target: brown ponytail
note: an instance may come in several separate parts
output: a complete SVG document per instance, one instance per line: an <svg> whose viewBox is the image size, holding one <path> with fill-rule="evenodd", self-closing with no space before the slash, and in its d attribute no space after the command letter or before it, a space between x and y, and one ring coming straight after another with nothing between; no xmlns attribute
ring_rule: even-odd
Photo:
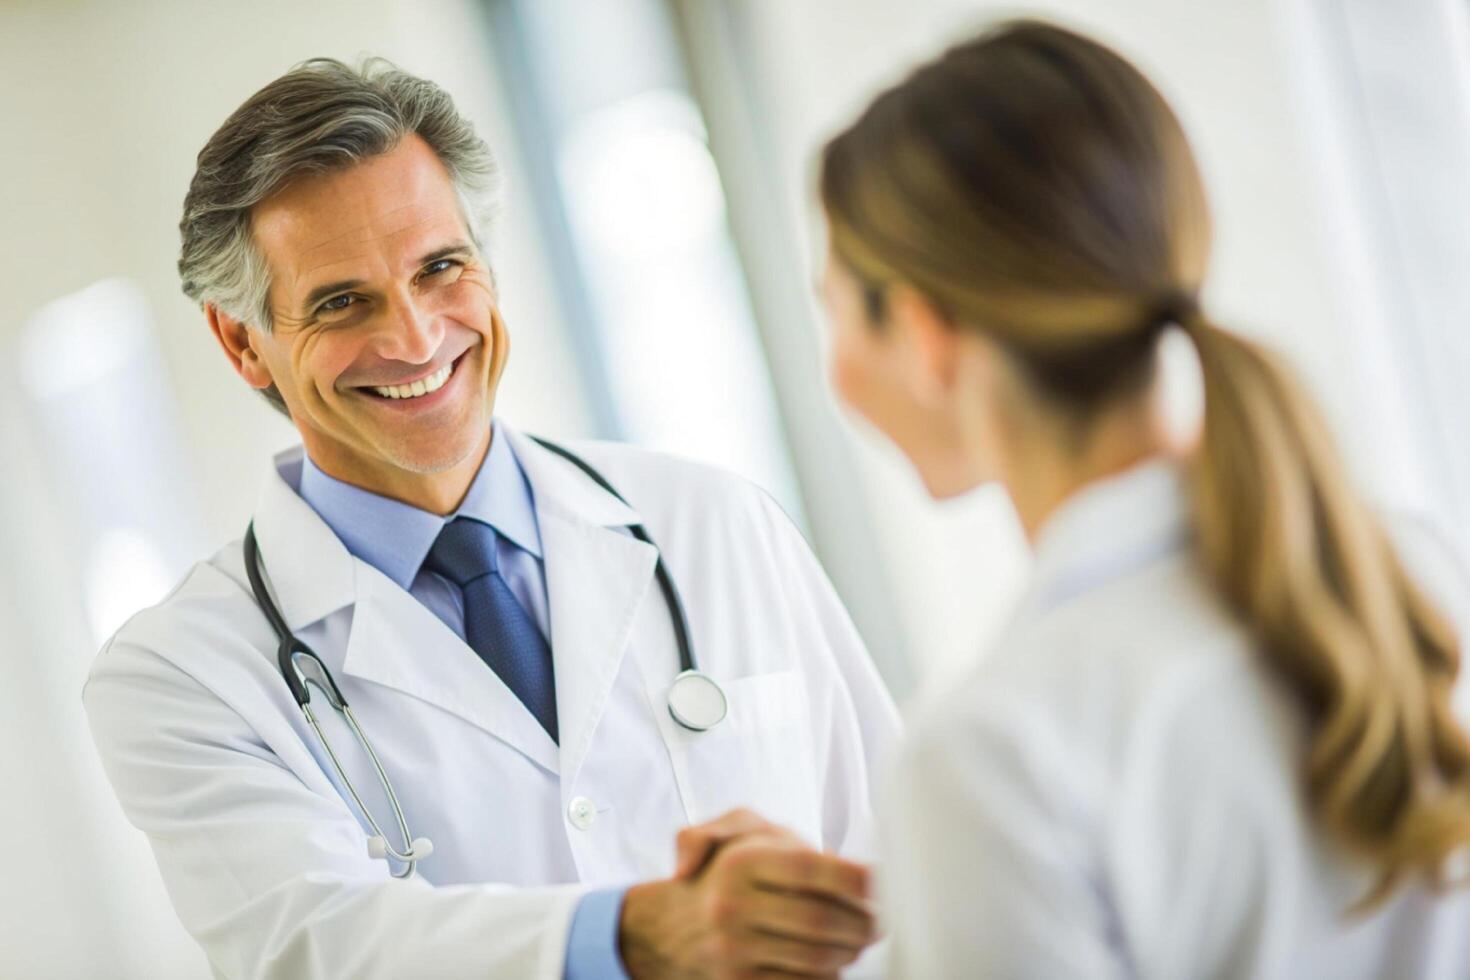
<svg viewBox="0 0 1470 980"><path fill-rule="evenodd" d="M1205 382L1205 426L1192 474L1197 542L1207 569L1229 603L1252 625L1269 660L1306 706L1311 731L1305 766L1308 794L1321 823L1341 841L1382 870L1379 888L1367 899L1369 905L1406 876L1424 875L1439 883L1448 858L1470 840L1470 744L1450 707L1460 657L1454 632L1406 574L1377 520L1350 486L1323 418L1280 362L1258 346L1211 325L1196 313L1183 322L1197 348Z"/></svg>
<svg viewBox="0 0 1470 980"><path fill-rule="evenodd" d="M963 328L982 330L1003 343L1040 393L1082 417L1148 383L1156 339L1163 323L1181 324L1197 347L1205 383L1205 431L1190 470L1198 545L1204 565L1226 601L1256 633L1265 658L1302 705L1309 726L1303 777L1316 818L1333 838L1380 873L1370 904L1410 877L1445 884L1449 856L1470 851L1470 741L1450 708L1460 655L1451 628L1407 575L1378 521L1350 486L1323 419L1287 370L1265 349L1210 324L1195 303L1209 253L1209 215L1195 161L1176 118L1152 85L1121 57L1091 40L1050 25L1016 21L953 49L882 95L823 151L820 186L833 254L866 284L879 314L885 284L902 280L925 292Z"/></svg>

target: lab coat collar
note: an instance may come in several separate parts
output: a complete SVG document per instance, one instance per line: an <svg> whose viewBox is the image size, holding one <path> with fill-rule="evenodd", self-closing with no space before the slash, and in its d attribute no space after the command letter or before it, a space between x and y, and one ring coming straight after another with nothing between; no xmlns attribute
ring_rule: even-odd
<svg viewBox="0 0 1470 980"><path fill-rule="evenodd" d="M253 518L254 527L269 587L290 629L295 632L355 602L355 560L340 539L298 493L302 473L304 454L302 447L297 446L279 453L261 490Z"/></svg>
<svg viewBox="0 0 1470 980"><path fill-rule="evenodd" d="M516 458L532 487L538 521L551 512L573 520L609 527L624 527L641 524L643 519L632 507L606 492L570 462L561 458L509 425L502 425L502 433L508 436Z"/></svg>
<svg viewBox="0 0 1470 980"><path fill-rule="evenodd" d="M304 449L298 445L277 454L259 494L253 520L271 591L290 628L295 632L353 603L357 592L355 559L323 519L298 495L304 466ZM624 527L643 523L639 513L601 489L570 463L558 457L512 427L497 422L497 436L508 437L518 462L531 486L538 517L549 514L605 527ZM537 540L544 554L547 543Z"/></svg>
<svg viewBox="0 0 1470 980"><path fill-rule="evenodd" d="M637 512L604 491L573 466L506 426L536 502L547 585L561 745L554 744L517 697L479 661L476 653L415 598L366 562L354 558L316 512L297 495L302 463L300 447L279 454L265 485L255 516L257 536L275 597L293 633L355 602L343 673L388 686L439 706L494 735L548 771L560 773L563 787L571 787L604 711L641 606L649 592L658 552L622 529L642 521ZM670 677L678 667L672 640L669 644Z"/></svg>
<svg viewBox="0 0 1470 980"><path fill-rule="evenodd" d="M1182 471L1175 462L1157 461L1139 465L1118 475L1094 483L1078 491L1047 520L1037 538L1032 584L1022 608L1032 613L1046 611L1188 546L1191 537L1189 505Z"/></svg>

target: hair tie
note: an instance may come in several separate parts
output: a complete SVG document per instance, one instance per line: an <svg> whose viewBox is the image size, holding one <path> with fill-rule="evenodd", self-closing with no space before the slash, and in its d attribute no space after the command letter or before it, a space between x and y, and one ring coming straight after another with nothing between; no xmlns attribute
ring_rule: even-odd
<svg viewBox="0 0 1470 980"><path fill-rule="evenodd" d="M1201 309L1194 293L1182 290L1175 290L1165 295L1157 306L1153 319L1155 326L1161 329L1172 324L1188 330L1199 322Z"/></svg>

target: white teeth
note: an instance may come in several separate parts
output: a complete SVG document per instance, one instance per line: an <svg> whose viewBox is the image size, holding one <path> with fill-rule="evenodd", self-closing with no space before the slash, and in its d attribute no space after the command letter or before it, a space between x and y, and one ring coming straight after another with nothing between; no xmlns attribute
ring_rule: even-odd
<svg viewBox="0 0 1470 980"><path fill-rule="evenodd" d="M398 399L418 397L436 391L446 383L453 371L452 362L429 377L403 385L375 387L371 390L384 397Z"/></svg>

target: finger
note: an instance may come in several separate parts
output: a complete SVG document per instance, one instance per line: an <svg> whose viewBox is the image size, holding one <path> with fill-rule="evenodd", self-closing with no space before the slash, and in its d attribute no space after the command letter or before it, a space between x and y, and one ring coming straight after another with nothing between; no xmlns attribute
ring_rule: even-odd
<svg viewBox="0 0 1470 980"><path fill-rule="evenodd" d="M682 829L676 837L676 859L675 878L686 878L694 875L704 866L717 848L740 837L761 832L774 833L786 833L783 829L748 809L735 809L709 822Z"/></svg>
<svg viewBox="0 0 1470 980"><path fill-rule="evenodd" d="M860 950L809 943L784 937L752 932L748 939L745 960L749 965L757 969L784 971L789 974L806 977L831 975L855 961L860 954Z"/></svg>
<svg viewBox="0 0 1470 980"><path fill-rule="evenodd" d="M741 869L759 887L798 892L809 892L866 909L872 890L872 874L867 866L830 854L822 853L788 841L763 841L752 843L735 857L745 866Z"/></svg>
<svg viewBox="0 0 1470 980"><path fill-rule="evenodd" d="M797 941L845 948L857 952L874 942L878 934L876 918L870 911L808 893L759 891L749 895L742 911L742 923L752 930Z"/></svg>

